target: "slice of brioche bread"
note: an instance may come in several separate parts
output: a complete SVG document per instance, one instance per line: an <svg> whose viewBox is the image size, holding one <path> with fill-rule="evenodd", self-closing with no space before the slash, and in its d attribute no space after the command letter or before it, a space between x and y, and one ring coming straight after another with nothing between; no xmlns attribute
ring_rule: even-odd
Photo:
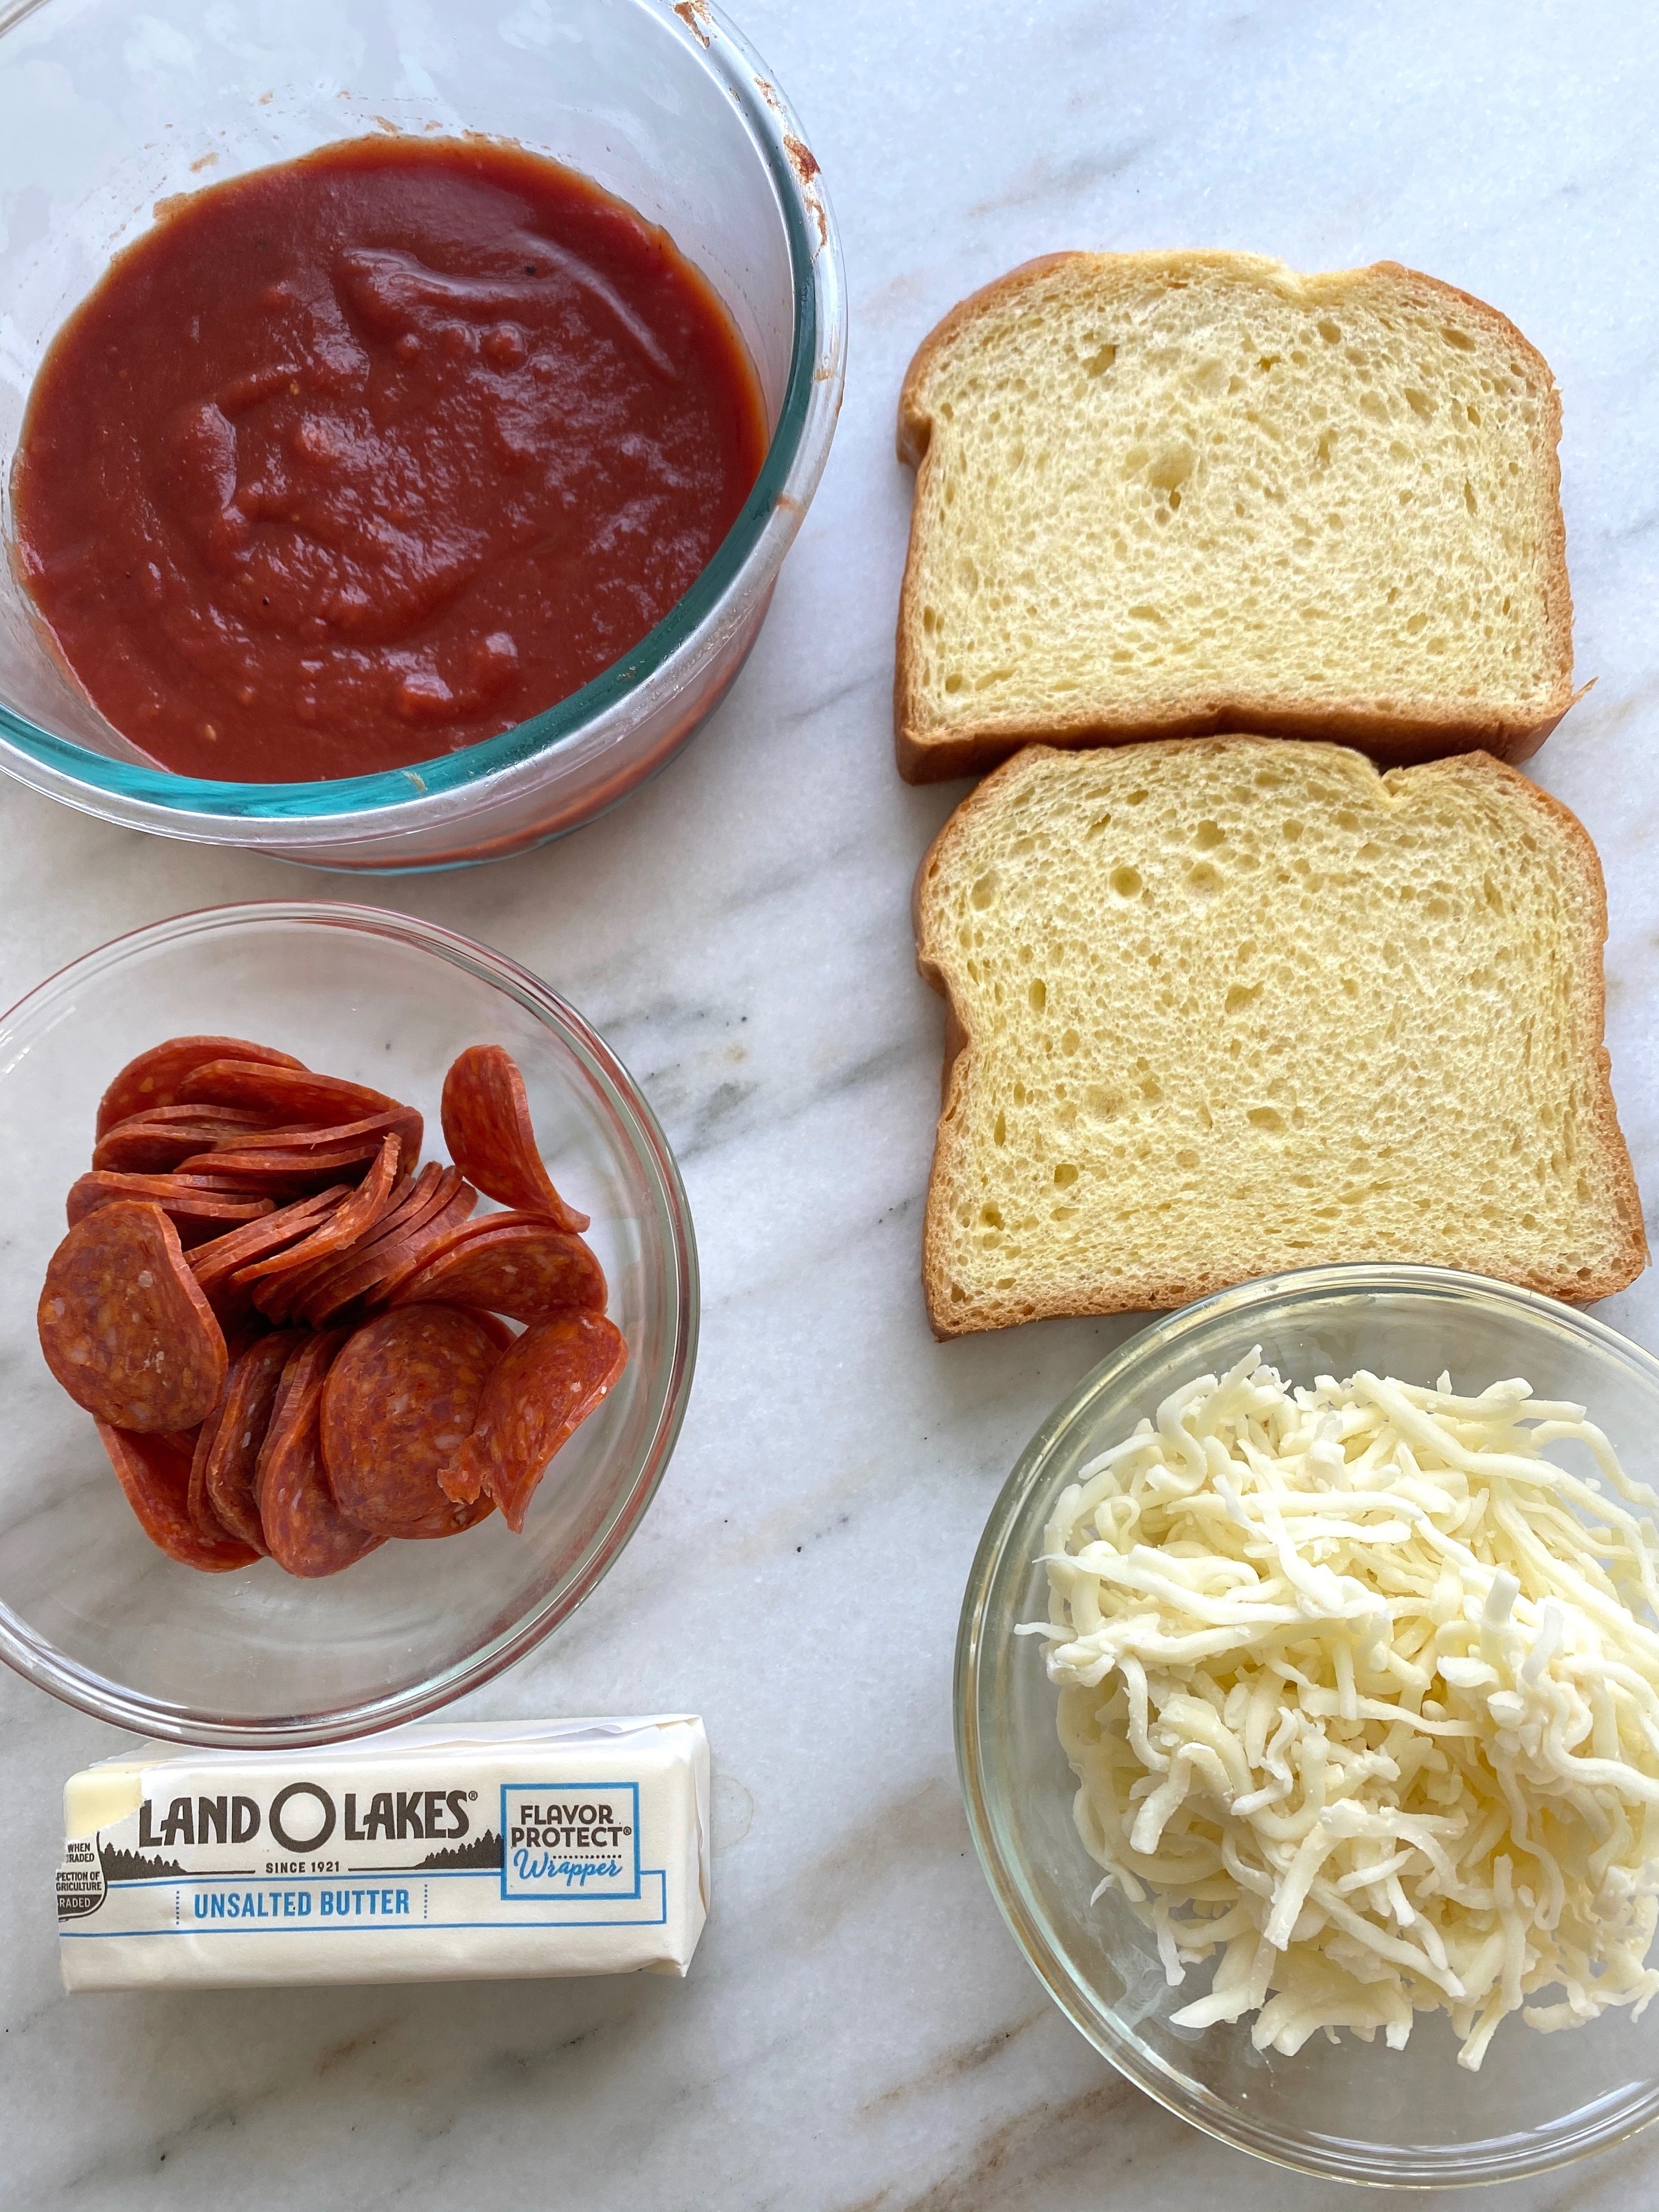
<svg viewBox="0 0 1659 2212"><path fill-rule="evenodd" d="M930 1318L943 1336L1039 1317L1166 1307L1283 1268L1340 1261L1406 1261L1464 1268L1582 1303L1620 1289L1647 1261L1639 1200L1611 1094L1603 1039L1605 894L1595 849L1576 818L1514 769L1478 753L1385 774L1342 747L1231 736L1075 753L1031 747L1002 767L957 809L924 860L916 884L919 966L951 1003L945 1094L928 1195L922 1268Z"/></svg>
<svg viewBox="0 0 1659 2212"><path fill-rule="evenodd" d="M1348 742L1395 763L1480 748L1517 760L1538 745L1571 702L1571 613L1559 490L1559 402L1548 366L1499 313L1449 286L1392 264L1309 277L1259 257L1214 252L1058 255L1024 265L953 309L916 352L900 398L899 454L917 473L898 627L895 713L899 769L913 782L981 771L1025 744L1096 744L1238 729Z"/></svg>

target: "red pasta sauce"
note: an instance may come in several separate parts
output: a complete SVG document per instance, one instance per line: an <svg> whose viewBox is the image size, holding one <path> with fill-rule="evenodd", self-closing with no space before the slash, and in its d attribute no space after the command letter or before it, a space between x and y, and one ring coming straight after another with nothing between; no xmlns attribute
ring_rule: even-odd
<svg viewBox="0 0 1659 2212"><path fill-rule="evenodd" d="M15 560L64 662L106 720L155 762L181 775L257 781L333 778L406 765L488 738L565 697L628 653L688 591L736 520L760 470L768 436L761 394L741 340L712 289L661 231L574 173L504 145L391 138L346 143L189 196L119 257L54 340L33 387L14 471Z"/></svg>

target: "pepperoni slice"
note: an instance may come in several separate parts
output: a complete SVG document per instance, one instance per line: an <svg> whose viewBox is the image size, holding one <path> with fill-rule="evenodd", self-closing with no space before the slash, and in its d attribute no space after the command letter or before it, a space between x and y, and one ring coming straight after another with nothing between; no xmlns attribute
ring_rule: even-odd
<svg viewBox="0 0 1659 2212"><path fill-rule="evenodd" d="M390 1192L382 1212L351 1249L361 1253L434 1186L442 1171L435 1162L418 1169L410 1165L406 1152L402 1154L401 1170Z"/></svg>
<svg viewBox="0 0 1659 2212"><path fill-rule="evenodd" d="M188 1468L187 1510L191 1522L201 1535L215 1540L234 1540L234 1533L221 1519L210 1504L204 1486L203 1467L223 1413L224 1398L195 1432L187 1431L170 1436L163 1440L178 1446L184 1454L188 1437L187 1465Z"/></svg>
<svg viewBox="0 0 1659 2212"><path fill-rule="evenodd" d="M276 1563L297 1577L317 1578L337 1573L379 1547L384 1538L358 1528L343 1516L328 1482L320 1449L319 1415L326 1372L346 1336L343 1330L305 1336L284 1371L257 1462L254 1488L264 1538Z"/></svg>
<svg viewBox="0 0 1659 2212"><path fill-rule="evenodd" d="M458 1171L429 1164L397 1206L391 1206L359 1243L296 1274L263 1286L259 1301L273 1318L303 1316L313 1327L343 1324L349 1316L354 1327L363 1318L362 1289L379 1280L389 1262L387 1255L401 1249L403 1226L428 1216L445 1176L459 1184Z"/></svg>
<svg viewBox="0 0 1659 2212"><path fill-rule="evenodd" d="M236 1110L222 1114L216 1109L172 1105L116 1123L97 1140L90 1161L94 1170L149 1174L170 1172L191 1153L211 1150L222 1140L252 1137L268 1124L268 1117Z"/></svg>
<svg viewBox="0 0 1659 2212"><path fill-rule="evenodd" d="M281 1285L284 1310L295 1313L305 1309L314 1293L319 1293L343 1272L361 1267L386 1240L396 1237L404 1225L416 1218L424 1218L445 1176L459 1180L458 1172L430 1162L416 1175L405 1176L391 1194L385 1212L351 1249L312 1264ZM349 1293L328 1310L349 1302Z"/></svg>
<svg viewBox="0 0 1659 2212"><path fill-rule="evenodd" d="M220 1408L211 1422L204 1424L191 1468L191 1499L192 1514L201 1525L204 1510L234 1536L264 1553L266 1548L255 1489L255 1473L283 1376L301 1341L293 1331L266 1335L248 1346L231 1368Z"/></svg>
<svg viewBox="0 0 1659 2212"><path fill-rule="evenodd" d="M398 1178L378 1218L348 1248L327 1256L314 1258L277 1279L268 1280L264 1287L267 1293L281 1289L286 1310L297 1312L307 1288L323 1280L333 1269L349 1264L374 1244L403 1214L417 1194L429 1189L441 1171L434 1163L416 1173L404 1172Z"/></svg>
<svg viewBox="0 0 1659 2212"><path fill-rule="evenodd" d="M309 1234L275 1253L243 1265L233 1279L239 1286L247 1287L263 1277L282 1274L349 1249L375 1224L386 1209L397 1181L402 1140L396 1133L387 1133L374 1164L362 1183Z"/></svg>
<svg viewBox="0 0 1659 2212"><path fill-rule="evenodd" d="M532 1323L501 1358L486 1386L471 1433L445 1474L443 1487L461 1501L492 1495L514 1533L521 1532L528 1504L554 1455L601 1402L627 1364L628 1347L614 1324L603 1316L580 1310Z"/></svg>
<svg viewBox="0 0 1659 2212"><path fill-rule="evenodd" d="M204 1189L188 1179L94 1170L79 1177L70 1188L65 1206L70 1227L100 1206L119 1199L148 1200L161 1206L179 1231L181 1243L188 1248L272 1211L269 1198L250 1198Z"/></svg>
<svg viewBox="0 0 1659 2212"><path fill-rule="evenodd" d="M588 1228L589 1218L568 1206L555 1188L537 1146L523 1076L511 1056L500 1046L477 1046L464 1051L449 1067L440 1108L444 1136L454 1164L476 1188L504 1206L544 1216L566 1232L575 1233Z"/></svg>
<svg viewBox="0 0 1659 2212"><path fill-rule="evenodd" d="M406 1175L394 1193L386 1211L360 1249L364 1249L418 1218L422 1218L459 1183L459 1172L431 1161L416 1171Z"/></svg>
<svg viewBox="0 0 1659 2212"><path fill-rule="evenodd" d="M340 1125L388 1111L413 1112L389 1096L346 1079L227 1057L197 1067L179 1088L180 1100L270 1113L285 1124ZM411 1154L419 1152L418 1134L411 1146Z"/></svg>
<svg viewBox="0 0 1659 2212"><path fill-rule="evenodd" d="M180 1564L207 1572L227 1572L253 1564L260 1555L254 1549L227 1535L210 1536L196 1526L188 1510L191 1461L170 1438L160 1435L136 1432L100 1419L97 1430L120 1485L144 1532L159 1548Z"/></svg>
<svg viewBox="0 0 1659 2212"><path fill-rule="evenodd" d="M227 1170L234 1170L239 1150L292 1152L302 1158L307 1154L337 1148L363 1139L371 1140L376 1151L386 1133L397 1133L402 1140L405 1159L417 1158L423 1136L423 1119L416 1109L395 1105L388 1109L343 1123L275 1126L249 1131L245 1136L232 1133L216 1146Z"/></svg>
<svg viewBox="0 0 1659 2212"><path fill-rule="evenodd" d="M222 1391L228 1358L223 1334L183 1254L178 1233L159 1206L119 1199L96 1209L70 1230L52 1256L38 1308L38 1329L47 1365L73 1400L103 1422L145 1433L191 1428L210 1414Z"/></svg>
<svg viewBox="0 0 1659 2212"><path fill-rule="evenodd" d="M227 1196L246 1198L265 1195L257 1186L231 1172L214 1172L184 1169L171 1170L164 1179L168 1184L198 1188Z"/></svg>
<svg viewBox="0 0 1659 2212"><path fill-rule="evenodd" d="M443 1203L434 1207L423 1222L412 1223L398 1241L397 1249L386 1255L389 1264L373 1295L379 1303L389 1303L396 1291L412 1272L445 1246L452 1236L473 1216L479 1194L453 1167L447 1172L455 1178Z"/></svg>
<svg viewBox="0 0 1659 2212"><path fill-rule="evenodd" d="M210 1448L223 1408L224 1398L222 1393L218 1405L194 1431L173 1432L163 1440L178 1447L182 1455L185 1438L189 1437L189 1480L186 1508L192 1523L201 1534L211 1536L229 1534L209 1504L202 1483L200 1469L204 1455Z"/></svg>
<svg viewBox="0 0 1659 2212"><path fill-rule="evenodd" d="M240 1298L229 1295L233 1279L241 1267L306 1237L352 1196L350 1186L340 1183L264 1214L259 1218L193 1249L189 1259L199 1285L211 1304L242 1308Z"/></svg>
<svg viewBox="0 0 1659 2212"><path fill-rule="evenodd" d="M104 1093L98 1109L95 1134L100 1138L115 1123L156 1107L167 1107L177 1102L179 1085L201 1066L226 1058L302 1070L303 1063L292 1056L249 1041L207 1034L168 1039L137 1055L118 1073Z"/></svg>
<svg viewBox="0 0 1659 2212"><path fill-rule="evenodd" d="M478 1195L460 1176L458 1169L443 1170L444 1183L420 1214L412 1212L405 1227L377 1242L355 1266L350 1259L342 1263L342 1273L327 1278L307 1293L303 1309L314 1326L338 1313L353 1299L360 1299L369 1307L387 1304L394 1289L451 1229L471 1216Z"/></svg>
<svg viewBox="0 0 1659 2212"><path fill-rule="evenodd" d="M596 1257L580 1238L556 1230L549 1221L501 1212L467 1222L398 1286L394 1304L432 1300L483 1310L528 1322L575 1307L603 1312L608 1297L605 1278Z"/></svg>
<svg viewBox="0 0 1659 2212"><path fill-rule="evenodd" d="M305 1331L282 1332L288 1347L288 1356L278 1378L271 1407L270 1421L267 1425L267 1438L272 1426L283 1413L294 1390L304 1378L307 1370L301 1362L300 1354L313 1348L314 1333ZM337 1352L339 1341L331 1343L331 1352ZM258 1470L256 1462L256 1496L258 1488Z"/></svg>
<svg viewBox="0 0 1659 2212"><path fill-rule="evenodd" d="M322 1439L325 1463L341 1510L360 1526L389 1536L431 1536L459 1532L492 1509L492 1501L479 1496L459 1503L447 1495L440 1480L470 1432L489 1378L503 1356L499 1339L474 1316L439 1304L404 1307L368 1322L356 1332L331 1369L323 1394Z"/></svg>
<svg viewBox="0 0 1659 2212"><path fill-rule="evenodd" d="M380 1137L370 1135L318 1150L237 1148L234 1152L202 1151L178 1163L183 1172L203 1172L231 1170L251 1188L295 1195L337 1180L358 1181L380 1152Z"/></svg>
<svg viewBox="0 0 1659 2212"><path fill-rule="evenodd" d="M118 1170L88 1170L101 1180L107 1179L135 1187L122 1194L145 1196L147 1185L160 1185L162 1194L179 1189L194 1189L241 1200L263 1194L232 1172L211 1172L175 1170L151 1176Z"/></svg>

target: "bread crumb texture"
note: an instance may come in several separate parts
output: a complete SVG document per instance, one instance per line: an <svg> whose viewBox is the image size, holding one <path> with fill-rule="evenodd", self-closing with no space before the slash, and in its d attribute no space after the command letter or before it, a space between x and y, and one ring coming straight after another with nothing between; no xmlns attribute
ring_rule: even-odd
<svg viewBox="0 0 1659 2212"><path fill-rule="evenodd" d="M1051 1315L1163 1307L1289 1267L1383 1260L1445 1264L1584 1302L1624 1285L1646 1262L1640 1207L1602 1051L1604 894L1595 849L1574 817L1515 771L1479 753L1382 775L1357 752L1324 744L1224 737L1076 753L1031 747L1005 765L957 810L923 864L917 897L921 966L951 1001L962 1047L948 1074L928 1200L923 1273L934 1328L946 1335Z"/></svg>
<svg viewBox="0 0 1659 2212"><path fill-rule="evenodd" d="M1435 725L1504 752L1552 726L1571 702L1571 634L1556 456L1559 406L1548 366L1501 314L1448 286L1392 264L1309 278L1255 256L1065 254L1013 273L950 315L917 353L901 404L900 451L920 465L900 623L897 701L902 748L981 732L1154 734L1182 726L1267 727L1340 706L1364 721Z"/></svg>

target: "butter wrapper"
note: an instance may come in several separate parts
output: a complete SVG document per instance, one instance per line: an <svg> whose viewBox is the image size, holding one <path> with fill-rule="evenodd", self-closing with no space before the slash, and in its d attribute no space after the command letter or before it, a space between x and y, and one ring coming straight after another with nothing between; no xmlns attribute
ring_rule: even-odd
<svg viewBox="0 0 1659 2212"><path fill-rule="evenodd" d="M672 1716L639 1719L413 1726L349 1743L295 1753L246 1754L151 1743L74 1776L65 1787L65 1846L57 1880L60 1964L68 1990L556 1977L647 1971L684 1975L708 1915L709 1881L708 1741L700 1718Z"/></svg>

